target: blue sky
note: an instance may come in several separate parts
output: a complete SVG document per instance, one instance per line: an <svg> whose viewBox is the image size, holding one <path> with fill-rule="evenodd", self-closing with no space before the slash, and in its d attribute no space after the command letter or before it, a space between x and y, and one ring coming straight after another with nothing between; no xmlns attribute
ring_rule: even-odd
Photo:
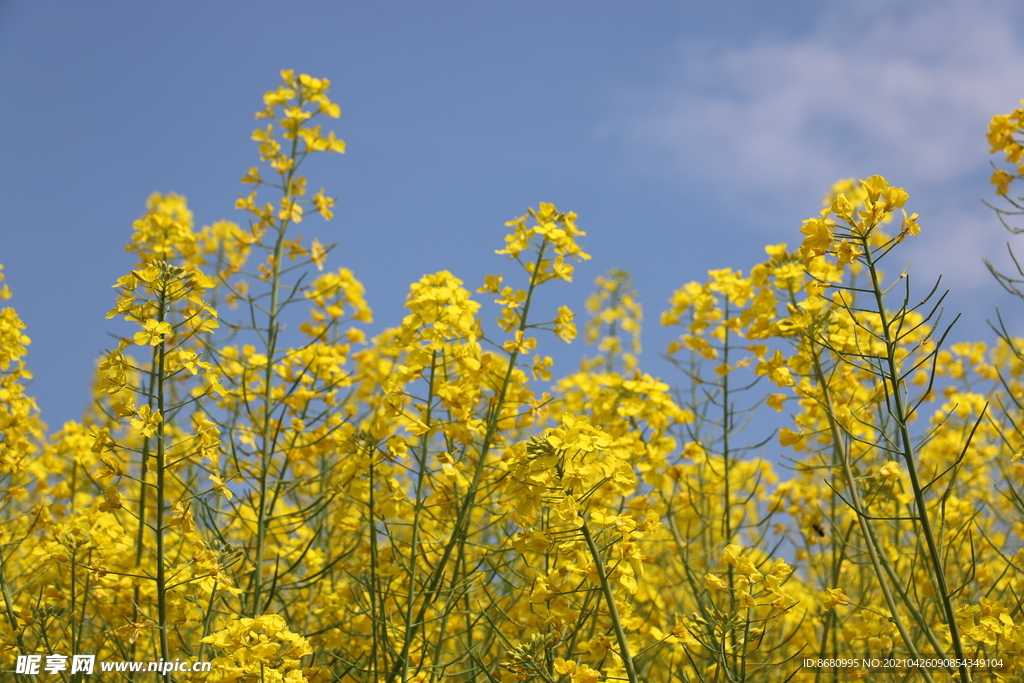
<svg viewBox="0 0 1024 683"><path fill-rule="evenodd" d="M43 417L53 428L80 415L98 353L113 345L105 313L113 305L113 282L133 265L123 247L151 191L184 193L200 225L224 218L245 220L233 207L244 171L256 162L253 114L284 68L328 78L343 113L335 128L349 152L309 165L310 184L339 198L334 222L304 221L302 234L338 244L331 263L351 267L366 286L378 329L400 322L407 285L425 273L448 268L475 289L487 273L511 271L493 251L502 243L503 223L543 200L578 213L592 259L554 297L580 311L594 277L615 266L632 272L646 312L644 367L669 375L656 356L671 335L656 324L672 290L716 267L745 269L762 258L764 243L799 243L799 221L817 212L823 192L837 179L881 173L911 193L909 209L921 215L922 234L893 256L892 270L911 258L919 289L943 273L950 312L965 311L954 339L992 338L984 326L997 304L1019 320L1024 306L1002 293L980 262L984 255L1004 265L1007 234L979 200L992 198L985 132L990 115L1010 111L1024 95L1024 7L1000 1L715 3L642 1L452 2L68 2L5 0L0 5L0 260L33 343L29 360ZM565 373L582 347L557 354Z"/></svg>

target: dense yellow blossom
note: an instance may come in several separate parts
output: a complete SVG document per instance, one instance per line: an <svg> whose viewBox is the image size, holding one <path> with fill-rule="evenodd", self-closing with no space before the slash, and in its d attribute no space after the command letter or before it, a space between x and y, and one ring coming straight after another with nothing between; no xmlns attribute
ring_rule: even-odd
<svg viewBox="0 0 1024 683"><path fill-rule="evenodd" d="M99 360L93 400L81 419L48 433L29 394L26 328L12 307L0 308L0 646L11 669L18 656L42 652L92 654L103 660L209 660L212 671L169 674L177 681L385 681L669 682L871 680L1018 680L1024 667L1024 628L1020 614L1024 471L1023 342L1006 333L996 343L946 343L946 331L903 274L887 279L878 264L908 238L926 238L907 192L880 176L839 181L825 196L823 208L792 230L800 245L772 244L750 269L720 268L674 292L660 321L679 332L666 351L679 374L660 378L642 367L642 308L627 273L616 269L597 279L582 322L569 307L551 303L586 258L578 216L545 202L508 222L501 254L510 272L489 274L475 293L452 271L431 272L410 284L403 313L372 339L362 327L374 319L356 272L327 262L346 249L295 234L296 224L332 218L336 201L300 174L308 154L345 152L345 144L321 123L341 116L327 80L284 70L280 86L265 94L254 139L260 164L245 171L240 223L223 220L198 229L183 196L153 194L128 240L134 268L118 277L109 315L132 326ZM819 671L801 666L811 655L825 659L934 657L986 660L977 666L939 665L926 674L881 667ZM1021 164L1024 109L993 118L988 140L1012 164ZM566 370L553 360L560 342L590 345L579 367ZM1006 199L1022 168L995 173L996 191Z"/></svg>

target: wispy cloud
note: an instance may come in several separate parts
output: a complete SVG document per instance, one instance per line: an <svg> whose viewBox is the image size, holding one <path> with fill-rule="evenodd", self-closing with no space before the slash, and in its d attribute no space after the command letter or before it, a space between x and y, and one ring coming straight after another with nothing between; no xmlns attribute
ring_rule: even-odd
<svg viewBox="0 0 1024 683"><path fill-rule="evenodd" d="M868 3L851 12L849 2L823 9L812 31L794 39L739 45L679 45L659 85L626 92L602 131L625 148L633 172L672 178L708 193L719 202L746 198L745 220L768 225L757 213L767 204L777 210L800 202L807 216L817 206L806 204L839 178L879 173L908 188L930 239L913 248L911 255L926 264L921 275L956 272L960 286L981 287L992 283L980 256L1000 256L1005 235L995 228L995 217L980 205L979 197L991 196L987 183L988 150L983 136L990 116L1011 109L1024 94L1024 44L1017 38L1021 15L1014 6L999 1Z"/></svg>

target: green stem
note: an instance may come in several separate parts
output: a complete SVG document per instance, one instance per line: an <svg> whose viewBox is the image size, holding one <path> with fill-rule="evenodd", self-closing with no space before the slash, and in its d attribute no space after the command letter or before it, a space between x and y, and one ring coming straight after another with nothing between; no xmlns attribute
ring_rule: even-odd
<svg viewBox="0 0 1024 683"><path fill-rule="evenodd" d="M268 313L266 367L264 373L263 410L261 430L260 469L258 503L258 523L252 583L252 597L249 612L253 618L261 613L260 605L265 581L263 574L268 520L271 514L268 504L269 472L275 450L273 446L277 439L272 438L273 418L273 369L279 330L281 276L285 237L291 218L286 216L278 224L270 282L271 286L271 298ZM290 157L294 162L284 178L284 199L290 198L290 190L297 167L298 135L292 141Z"/></svg>
<svg viewBox="0 0 1024 683"><path fill-rule="evenodd" d="M428 473L427 455L429 444L429 430L421 436L415 496L416 500L412 528L409 556L409 583L405 619L405 628L407 633L413 630L416 589L416 579L418 564L417 556L421 519L424 503L424 488ZM426 412L424 423L429 428L433 419L431 415L437 359L437 351L432 352ZM406 680L409 664L410 648L405 647L401 654L402 658L399 663L402 671L402 680Z"/></svg>
<svg viewBox="0 0 1024 683"><path fill-rule="evenodd" d="M18 654L28 654L29 652L25 644L14 610L15 603L11 593L5 570L6 563L0 551L0 590L2 593L6 615L11 626L12 633L17 633ZM22 675L18 673L17 677L19 681L23 679Z"/></svg>
<svg viewBox="0 0 1024 683"><path fill-rule="evenodd" d="M813 358L815 371L822 393L826 413L835 446L839 452L839 459L844 477L848 488L852 506L860 526L873 570L879 582L891 619L913 658L919 657L917 647L899 613L898 606L889 584L885 579L886 573L883 569L877 540L872 527L862 505L856 479L851 467L842 428L835 418L835 412L830 391L817 354ZM920 671L929 682L933 681L930 672L925 668Z"/></svg>
<svg viewBox="0 0 1024 683"><path fill-rule="evenodd" d="M395 683L404 670L401 665L403 661L407 661L412 643L424 621L425 615L444 577L448 562L456 548L465 541L464 536L472 517L471 512L476 502L476 497L484 471L488 453L497 433L501 412L519 353L518 347L511 352L507 369L492 414L489 419L472 481L457 514L454 529L431 575L425 595L416 616L404 635L401 654L387 675L386 683ZM538 250L520 319L519 332L525 332L529 310L547 243L546 239Z"/></svg>
<svg viewBox="0 0 1024 683"><path fill-rule="evenodd" d="M164 532L164 510L166 502L165 421L165 364L166 342L162 340L154 349L154 364L157 404L156 408L161 418L156 427L156 504L154 529L156 545L156 584L161 658L166 662L170 657L168 631L167 580L165 563L166 555ZM165 278L159 295L158 320L163 323L166 318L167 300L166 302L167 283Z"/></svg>
<svg viewBox="0 0 1024 683"><path fill-rule="evenodd" d="M630 683L639 683L639 681L629 649L628 641L619 616L615 599L607 573L596 542L585 520L580 527L594 561L605 600L608 607L613 629L620 649L620 655L623 661Z"/></svg>
<svg viewBox="0 0 1024 683"><path fill-rule="evenodd" d="M873 254L868 243L868 233L861 237L865 260L871 276L872 286L886 348L886 360L888 375L883 374L883 380L888 382L893 403L893 416L898 426L903 448L903 454L913 490L922 533L927 545L934 577L957 660L962 662L966 657L946 582L944 568L928 514L924 494L917 469L911 437L908 428L900 377L895 356L897 343L892 337L889 317L885 309L882 287ZM958 667L959 676L962 683L970 683L969 671L964 663ZM937 651L936 656L944 654Z"/></svg>

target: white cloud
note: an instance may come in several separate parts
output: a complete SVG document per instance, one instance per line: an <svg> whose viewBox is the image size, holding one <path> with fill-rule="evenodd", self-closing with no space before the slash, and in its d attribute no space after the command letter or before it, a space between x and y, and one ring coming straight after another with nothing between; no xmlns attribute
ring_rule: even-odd
<svg viewBox="0 0 1024 683"><path fill-rule="evenodd" d="M822 11L812 32L794 40L747 44L680 46L660 86L627 91L602 131L625 147L635 173L667 176L710 193L715 202L745 202L743 219L778 231L778 222L764 219L764 205L790 213L798 201L807 216L818 207L809 203L839 178L879 173L908 189L926 232L910 253L928 274L945 270L962 276L959 286L982 287L992 283L980 257L1001 255L1005 238L991 212L977 200L992 196L987 183L988 150L984 136L989 117L1013 108L1024 95L1024 45L1015 34L1020 14L1014 6L994 0L968 3L951 2L869 3L851 15L849 2Z"/></svg>
<svg viewBox="0 0 1024 683"><path fill-rule="evenodd" d="M816 31L800 40L735 47L681 47L676 68L664 85L652 90L631 92L618 120L608 127L648 163L665 164L685 173L712 174L785 188L792 184L851 174L851 167L874 163L925 182L943 182L977 167L984 150L984 124L992 114L1007 108L1024 94L1024 48L1016 42L1011 23L997 3L939 3L930 3L902 18L879 16L858 31L857 22L843 23L834 15L824 15Z"/></svg>

